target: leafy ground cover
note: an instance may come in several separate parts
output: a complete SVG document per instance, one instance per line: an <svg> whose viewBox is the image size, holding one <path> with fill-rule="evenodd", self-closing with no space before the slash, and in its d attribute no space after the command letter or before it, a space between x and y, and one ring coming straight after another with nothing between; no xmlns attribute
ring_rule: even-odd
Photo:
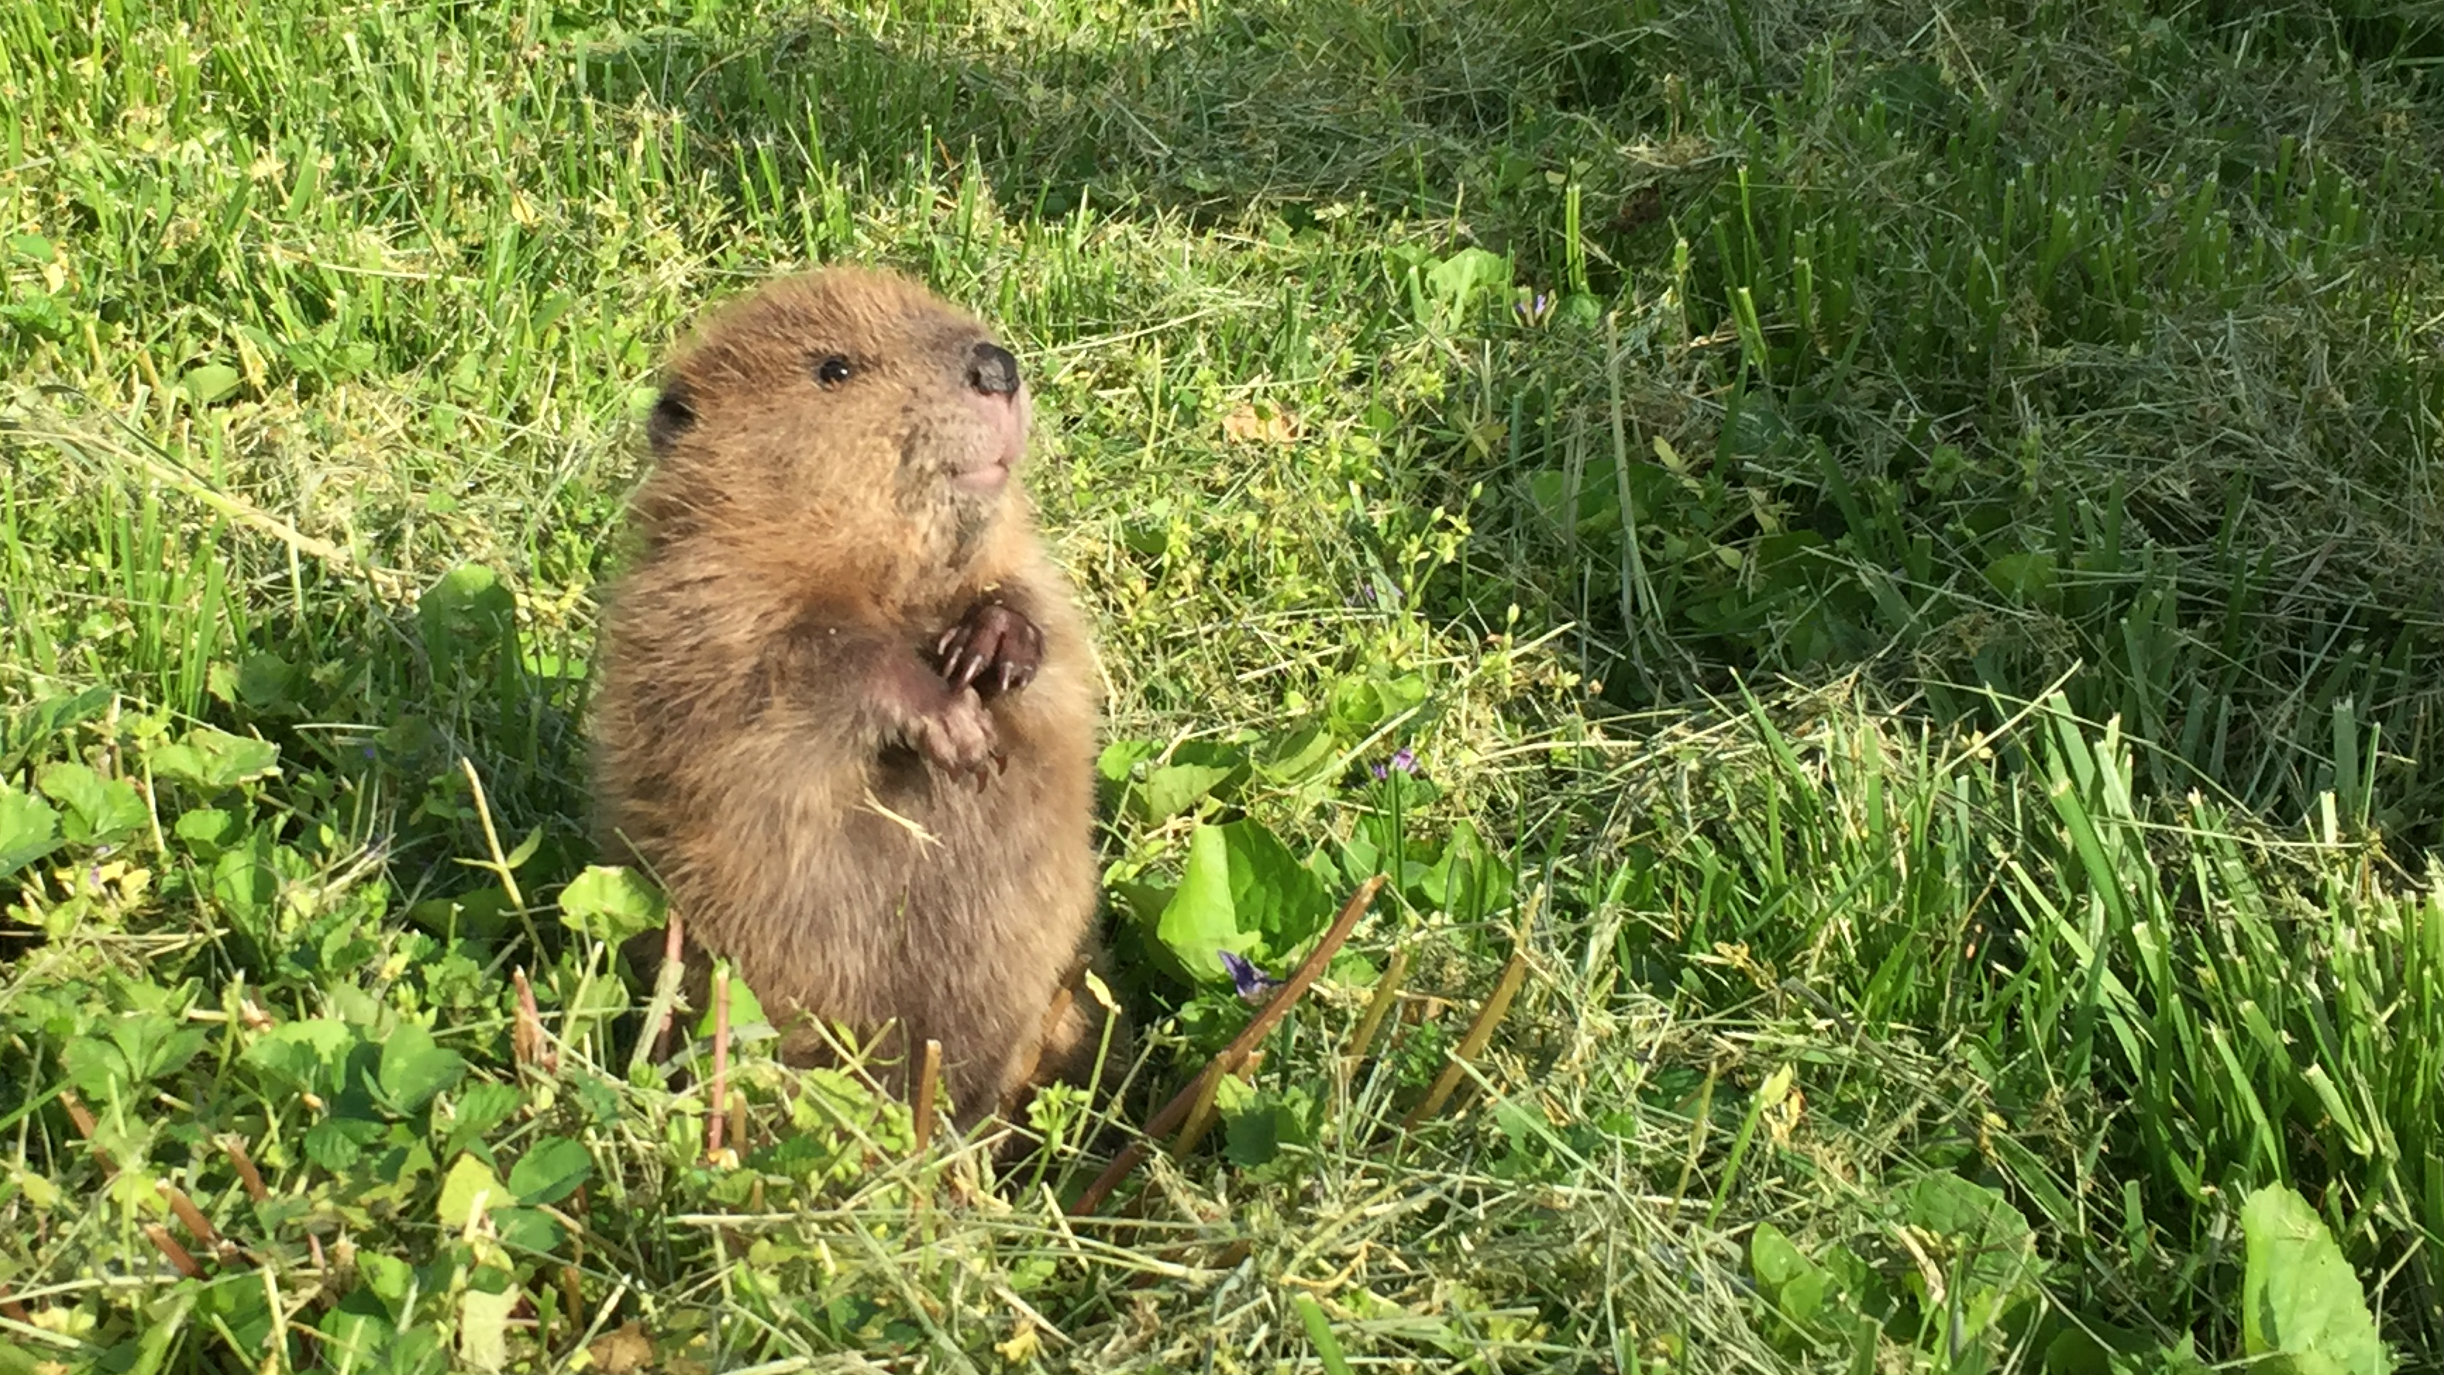
<svg viewBox="0 0 2444 1375"><path fill-rule="evenodd" d="M2443 720L2444 30L2424 5L1720 0L775 5L759 0L90 6L31 0L0 15L0 899L0 1370L1409 1369L2179 1371L2273 1355L2301 1370L2431 1369L2444 1355L2444 775L2430 757ZM653 359L696 306L775 271L837 257L891 261L998 320L1032 373L1045 422L1032 484L1100 628L1110 692L1103 845L1122 996L1150 1030L1112 1105L1053 1095L1000 1166L839 1076L781 1071L741 1001L726 1105L708 1104L702 1023L673 1079L636 1050L643 998L612 952L661 913L634 877L595 867L580 826L590 633ZM1249 1014L1219 953L1281 977L1353 886L1381 872L1385 896L1190 1149L1156 1155L1096 1221L1064 1207Z"/></svg>

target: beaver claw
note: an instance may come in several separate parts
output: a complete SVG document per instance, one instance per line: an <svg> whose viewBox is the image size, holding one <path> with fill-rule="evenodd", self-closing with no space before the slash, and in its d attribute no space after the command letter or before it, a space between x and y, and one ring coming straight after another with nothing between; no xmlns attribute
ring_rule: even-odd
<svg viewBox="0 0 2444 1375"><path fill-rule="evenodd" d="M963 619L944 632L935 645L942 677L955 690L971 687L987 698L1022 688L1033 679L1041 662L1044 640L1041 630L1017 610L999 601L981 601L971 608Z"/></svg>

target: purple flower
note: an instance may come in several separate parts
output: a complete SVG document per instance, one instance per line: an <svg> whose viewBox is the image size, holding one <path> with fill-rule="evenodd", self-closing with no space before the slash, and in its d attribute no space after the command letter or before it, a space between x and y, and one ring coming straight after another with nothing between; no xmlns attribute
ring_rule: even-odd
<svg viewBox="0 0 2444 1375"><path fill-rule="evenodd" d="M1413 749L1404 746L1393 755L1388 764L1376 764L1371 767L1372 776L1378 780L1387 779L1390 772L1396 771L1416 776L1420 771Z"/></svg>
<svg viewBox="0 0 2444 1375"><path fill-rule="evenodd" d="M1551 311L1553 299L1546 293L1536 292L1529 301L1519 302L1514 305L1514 310L1523 323L1530 325L1541 324Z"/></svg>
<svg viewBox="0 0 2444 1375"><path fill-rule="evenodd" d="M1269 999L1273 990L1282 986L1283 981L1269 976L1245 958L1232 951L1220 950L1217 955L1231 976L1237 993L1242 1000L1255 1004L1261 1004Z"/></svg>

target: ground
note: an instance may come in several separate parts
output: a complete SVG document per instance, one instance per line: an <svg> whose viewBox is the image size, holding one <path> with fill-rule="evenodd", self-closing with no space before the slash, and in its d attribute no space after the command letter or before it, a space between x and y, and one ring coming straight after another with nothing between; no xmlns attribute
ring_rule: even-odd
<svg viewBox="0 0 2444 1375"><path fill-rule="evenodd" d="M2444 1362L2444 773L2430 757L2444 721L2444 28L2412 0L2242 3L1544 0L924 1L29 3L0 16L0 1129L0 1371L342 1369L2184 1370L2274 1351L2342 1371ZM654 893L587 844L583 736L592 635L657 359L699 306L778 272L837 259L891 263L995 321L1030 374L1042 423L1029 480L1097 627L1109 686L1102 844L1119 997L1146 1028L1116 1096L1045 1100L999 1162L834 1076L782 1072L738 999L721 1144L708 1153L710 1026L689 1012L675 1077L636 1050L651 990L622 975L616 941L661 921ZM1189 1149L1157 1151L1094 1221L1064 1212L1123 1142L1248 1020L1216 952L1284 978L1362 878L1386 890Z"/></svg>

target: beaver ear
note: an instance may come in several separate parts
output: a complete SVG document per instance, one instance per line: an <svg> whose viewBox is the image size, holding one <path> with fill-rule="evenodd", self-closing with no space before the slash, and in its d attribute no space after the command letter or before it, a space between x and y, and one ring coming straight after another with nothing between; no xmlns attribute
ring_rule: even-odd
<svg viewBox="0 0 2444 1375"><path fill-rule="evenodd" d="M666 454L682 435L694 426L697 419L691 391L683 381L674 380L665 386L653 407L647 421L647 432L652 449L657 456Z"/></svg>

